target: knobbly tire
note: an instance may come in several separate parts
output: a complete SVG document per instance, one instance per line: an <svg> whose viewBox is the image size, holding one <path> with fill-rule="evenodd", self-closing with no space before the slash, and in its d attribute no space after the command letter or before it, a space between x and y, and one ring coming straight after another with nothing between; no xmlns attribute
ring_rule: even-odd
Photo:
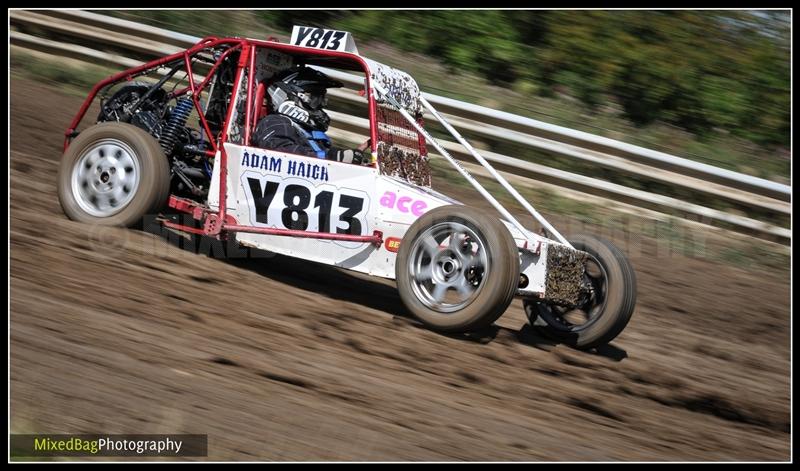
<svg viewBox="0 0 800 471"><path fill-rule="evenodd" d="M144 215L157 213L165 204L170 192L170 171L168 162L158 142L143 130L127 123L108 122L94 125L79 134L71 143L61 160L58 178L58 197L64 213L72 220L107 226L142 226Z"/></svg>
<svg viewBox="0 0 800 471"><path fill-rule="evenodd" d="M587 280L593 285L593 295L576 309L567 309L528 300L523 301L530 324L547 336L578 349L588 349L609 343L626 327L633 313L636 301L637 289L635 273L630 263L620 250L609 241L589 235L578 235L568 239L574 248L586 252L590 255L586 265Z"/></svg>
<svg viewBox="0 0 800 471"><path fill-rule="evenodd" d="M445 332L466 332L478 330L491 324L503 314L515 296L519 282L520 265L517 247L508 229L497 219L472 208L459 205L449 205L436 208L425 214L412 224L401 242L396 264L396 278L399 294L406 308L429 328Z"/></svg>

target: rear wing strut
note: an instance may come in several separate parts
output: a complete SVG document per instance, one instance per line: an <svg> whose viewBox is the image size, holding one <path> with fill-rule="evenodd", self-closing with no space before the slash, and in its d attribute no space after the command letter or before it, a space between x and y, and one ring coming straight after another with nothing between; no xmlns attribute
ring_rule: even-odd
<svg viewBox="0 0 800 471"><path fill-rule="evenodd" d="M512 224L524 235L527 231L524 226L464 168L406 111L390 93L378 83L373 82L372 87L387 101L396 108L407 121L435 147L438 151L477 191ZM421 94L418 100L476 159L541 225L561 243L569 247L573 248L566 238L562 235L501 175L473 148L433 107Z"/></svg>

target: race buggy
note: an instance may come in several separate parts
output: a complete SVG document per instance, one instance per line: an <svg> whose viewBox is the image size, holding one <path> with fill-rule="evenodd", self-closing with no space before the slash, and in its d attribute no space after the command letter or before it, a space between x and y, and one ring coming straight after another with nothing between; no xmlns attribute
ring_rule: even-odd
<svg viewBox="0 0 800 471"><path fill-rule="evenodd" d="M429 104L410 75L360 55L349 32L295 26L289 44L273 40L207 37L188 49L111 76L94 86L67 130L58 180L59 200L66 215L73 220L99 225L138 226L147 215L160 215L160 223L173 230L221 239L233 238L238 244L395 280L400 297L409 311L429 328L446 332L471 332L490 325L504 313L516 295L521 297L530 323L557 340L579 348L592 348L613 340L627 324L635 307L636 283L632 267L620 251L609 242L587 235L564 238ZM350 92L365 104L369 133L368 162L358 165L259 148L251 142L255 126L271 109L266 90L275 74L299 64L334 74L363 73L363 90ZM425 111L442 125L542 226L542 235L527 229L453 158L422 124ZM502 216L502 220L432 190L428 145L451 164ZM79 125L99 93L101 97L97 123L78 131ZM168 212L185 215L181 220L162 216Z"/></svg>

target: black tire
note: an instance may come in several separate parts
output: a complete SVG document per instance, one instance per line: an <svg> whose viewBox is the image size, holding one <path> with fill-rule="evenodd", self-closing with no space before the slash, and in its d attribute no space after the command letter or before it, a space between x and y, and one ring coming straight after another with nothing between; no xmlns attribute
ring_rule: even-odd
<svg viewBox="0 0 800 471"><path fill-rule="evenodd" d="M157 141L144 131L130 124L114 122L96 124L80 133L71 143L61 160L58 178L58 193L61 206L65 214L72 220L99 225L132 227L141 225L145 215L157 213L164 205L170 193L170 171L168 161ZM111 142L111 149L126 148L137 163L138 167L138 184L124 194L125 202L108 210L109 214L105 215L101 213L94 214L86 207L89 203L80 194L81 190L73 186L73 173L78 171L77 167L84 157L100 146L102 142Z"/></svg>
<svg viewBox="0 0 800 471"><path fill-rule="evenodd" d="M596 285L596 290L602 298L602 303L598 299L582 308L582 312L591 312L586 323L574 324L564 320L558 308L539 302L525 300L524 305L530 324L549 337L579 349L589 349L606 344L618 336L628 323L633 313L636 304L637 288L635 273L629 261L620 250L609 241L589 235L577 235L568 239L574 248L588 253L593 258L602 269L598 270L589 270L601 275L591 279ZM601 277L606 281L598 281Z"/></svg>
<svg viewBox="0 0 800 471"><path fill-rule="evenodd" d="M517 247L508 229L497 219L472 208L458 205L449 205L436 208L425 214L412 224L402 240L396 262L396 278L399 294L406 308L429 328L445 332L468 332L483 328L491 324L503 314L515 296L519 282L520 265ZM439 285L445 286L460 285L457 289L446 288L444 296L454 295L459 298L462 294L460 288L468 289L469 295L461 299L438 303L432 294L437 292L437 284L434 279L446 280ZM438 274L420 281L418 266L429 267ZM425 247L433 247L425 244L431 236L437 247L426 252ZM445 249L440 245L446 241L450 241ZM446 237L448 230L455 236Z"/></svg>

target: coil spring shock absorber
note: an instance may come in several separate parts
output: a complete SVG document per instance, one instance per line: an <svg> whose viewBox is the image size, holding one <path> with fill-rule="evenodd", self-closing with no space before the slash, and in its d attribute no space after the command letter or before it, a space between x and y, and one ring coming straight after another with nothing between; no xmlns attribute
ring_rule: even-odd
<svg viewBox="0 0 800 471"><path fill-rule="evenodd" d="M188 97L179 99L163 129L159 142L165 154L169 156L173 150L180 132L185 125L191 112L194 103Z"/></svg>

